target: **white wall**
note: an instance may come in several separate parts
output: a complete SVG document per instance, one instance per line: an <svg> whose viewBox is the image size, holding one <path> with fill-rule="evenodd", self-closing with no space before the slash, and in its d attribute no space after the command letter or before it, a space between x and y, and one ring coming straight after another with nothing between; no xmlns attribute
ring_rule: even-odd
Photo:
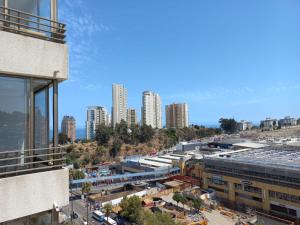
<svg viewBox="0 0 300 225"><path fill-rule="evenodd" d="M65 206L69 204L69 174L68 169L60 169L51 171L31 174L12 177L0 179L0 223L6 221L30 215L47 210L53 209L55 202L60 207Z"/></svg>
<svg viewBox="0 0 300 225"><path fill-rule="evenodd" d="M11 74L27 76L34 76L44 78L54 78L54 72L59 71L57 74L57 79L64 80L68 78L68 48L66 44L61 44L30 37L18 34L16 34L4 31L0 31L0 55L1 53L0 62L0 73L7 74Z"/></svg>

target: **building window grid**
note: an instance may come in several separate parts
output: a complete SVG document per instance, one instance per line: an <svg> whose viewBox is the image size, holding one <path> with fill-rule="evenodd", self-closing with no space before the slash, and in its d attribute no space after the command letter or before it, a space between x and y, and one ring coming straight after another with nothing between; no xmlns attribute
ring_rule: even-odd
<svg viewBox="0 0 300 225"><path fill-rule="evenodd" d="M274 175L267 173L261 173L253 171L234 169L225 167L221 167L212 165L206 165L205 168L208 171L215 173L234 176L242 177L243 179L247 179L251 178L257 180L261 180L266 183L279 184L286 186L294 187L296 186L300 187L300 178L296 178L284 176Z"/></svg>
<svg viewBox="0 0 300 225"><path fill-rule="evenodd" d="M296 203L300 203L300 196L293 195L280 192L273 191L269 191L269 196L272 198L279 199L287 201Z"/></svg>
<svg viewBox="0 0 300 225"><path fill-rule="evenodd" d="M262 189L260 188L255 187L250 185L246 185L240 184L235 183L234 186L235 184L235 189L240 190L241 190L252 193L262 194Z"/></svg>

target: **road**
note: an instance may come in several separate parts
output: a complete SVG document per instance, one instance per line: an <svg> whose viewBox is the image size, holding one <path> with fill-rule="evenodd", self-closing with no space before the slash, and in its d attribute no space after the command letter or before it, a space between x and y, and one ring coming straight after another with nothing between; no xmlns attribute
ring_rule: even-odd
<svg viewBox="0 0 300 225"><path fill-rule="evenodd" d="M101 223L92 218L92 210L89 206L88 211L86 205L86 201L81 199L73 199L75 200L70 199L70 204L62 210L64 214L66 214L69 218L69 214L70 216L72 210L72 206L73 206L73 210L78 216L78 218L77 219L73 219L74 224L80 225L83 224L84 221L87 221L87 215L88 213L89 223L91 223L94 225L101 225Z"/></svg>

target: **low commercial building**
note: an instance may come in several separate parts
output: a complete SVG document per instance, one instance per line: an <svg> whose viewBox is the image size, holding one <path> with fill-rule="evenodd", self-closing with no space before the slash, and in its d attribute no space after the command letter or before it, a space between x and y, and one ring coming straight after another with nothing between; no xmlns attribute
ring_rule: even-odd
<svg viewBox="0 0 300 225"><path fill-rule="evenodd" d="M176 145L176 150L181 151L189 151L201 149L199 148L204 145L202 142L197 142L193 141L195 142L180 142L180 143Z"/></svg>
<svg viewBox="0 0 300 225"><path fill-rule="evenodd" d="M297 120L296 118L292 118L288 116L286 118L285 116L282 120L281 118L278 123L280 127L287 127L296 126L297 124Z"/></svg>
<svg viewBox="0 0 300 225"><path fill-rule="evenodd" d="M288 146L282 147L270 147L245 151L240 150L227 155L222 155L210 157L205 157L201 165L203 170L201 176L203 188L210 188L215 190L220 200L230 205L238 207L249 207L264 211L277 216L294 220L296 224L300 224L300 152L298 148Z"/></svg>
<svg viewBox="0 0 300 225"><path fill-rule="evenodd" d="M266 119L261 121L260 126L262 129L267 130L272 130L277 127L278 127L278 121L277 119L267 118Z"/></svg>

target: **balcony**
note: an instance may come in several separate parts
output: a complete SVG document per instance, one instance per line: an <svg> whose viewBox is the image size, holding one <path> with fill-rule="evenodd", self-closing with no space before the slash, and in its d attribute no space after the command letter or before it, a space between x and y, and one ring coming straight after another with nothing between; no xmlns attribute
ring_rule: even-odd
<svg viewBox="0 0 300 225"><path fill-rule="evenodd" d="M40 39L65 44L66 33L65 24L60 23L46 18L41 17L28 13L14 9L0 6L0 30L24 35Z"/></svg>
<svg viewBox="0 0 300 225"><path fill-rule="evenodd" d="M25 150L8 151L4 151L0 152L0 178L21 175L46 171L58 169L62 168L65 164L65 147L51 147L49 148L45 148Z"/></svg>

